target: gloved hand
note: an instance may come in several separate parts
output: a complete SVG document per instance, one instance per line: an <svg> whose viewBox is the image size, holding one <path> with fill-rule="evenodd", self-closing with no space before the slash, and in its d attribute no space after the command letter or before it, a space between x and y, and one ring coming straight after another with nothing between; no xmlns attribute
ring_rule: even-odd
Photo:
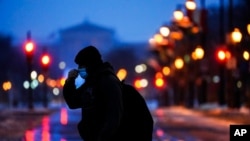
<svg viewBox="0 0 250 141"><path fill-rule="evenodd" d="M68 76L67 80L75 80L78 75L78 70L77 69L73 69L68 72Z"/></svg>

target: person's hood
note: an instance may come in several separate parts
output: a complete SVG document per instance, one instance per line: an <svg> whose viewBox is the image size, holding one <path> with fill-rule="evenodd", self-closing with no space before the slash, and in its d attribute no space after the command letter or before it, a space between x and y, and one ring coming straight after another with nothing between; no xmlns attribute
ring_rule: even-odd
<svg viewBox="0 0 250 141"><path fill-rule="evenodd" d="M79 51L76 56L74 60L76 64L81 65L79 66L84 66L91 69L91 68L99 66L102 62L103 63L101 54L100 53L96 47L92 46L88 46L84 48Z"/></svg>

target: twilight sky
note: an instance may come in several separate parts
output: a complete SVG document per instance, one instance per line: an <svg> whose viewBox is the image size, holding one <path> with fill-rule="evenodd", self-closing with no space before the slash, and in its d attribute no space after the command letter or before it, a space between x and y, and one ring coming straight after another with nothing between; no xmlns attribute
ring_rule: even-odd
<svg viewBox="0 0 250 141"><path fill-rule="evenodd" d="M156 31L162 24L171 20L173 12L178 4L184 4L186 0L0 0L0 32L10 34L19 39L25 39L27 30L31 30L33 38L38 39L46 40L51 33L56 32L61 29L70 27L81 23L86 19L95 24L114 29L117 35L117 38L122 41L135 42L147 41ZM220 0L206 0L206 6L210 6L214 4L218 4ZM198 8L200 0L195 0L197 3Z"/></svg>

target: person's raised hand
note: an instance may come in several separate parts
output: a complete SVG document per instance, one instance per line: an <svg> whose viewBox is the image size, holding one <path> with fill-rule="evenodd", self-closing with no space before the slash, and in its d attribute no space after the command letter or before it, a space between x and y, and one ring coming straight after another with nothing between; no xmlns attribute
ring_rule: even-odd
<svg viewBox="0 0 250 141"><path fill-rule="evenodd" d="M68 78L66 79L72 80L76 79L77 75L78 77L78 73L77 69L73 69L69 71L68 74Z"/></svg>

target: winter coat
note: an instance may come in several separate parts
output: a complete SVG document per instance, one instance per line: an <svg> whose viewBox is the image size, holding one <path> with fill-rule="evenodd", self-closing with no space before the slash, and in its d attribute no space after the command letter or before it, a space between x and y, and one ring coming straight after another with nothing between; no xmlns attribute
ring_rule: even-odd
<svg viewBox="0 0 250 141"><path fill-rule="evenodd" d="M119 126L122 115L122 109L123 111L122 102L122 94L120 81L116 77L109 72L114 73L113 69L109 63L104 63L98 67L95 71L90 73L86 79L84 84L78 88L76 88L74 80L70 80L66 82L63 88L63 95L66 102L70 109L82 108L82 118L78 125L78 130L82 138L86 141L119 141L116 134L116 131Z"/></svg>

